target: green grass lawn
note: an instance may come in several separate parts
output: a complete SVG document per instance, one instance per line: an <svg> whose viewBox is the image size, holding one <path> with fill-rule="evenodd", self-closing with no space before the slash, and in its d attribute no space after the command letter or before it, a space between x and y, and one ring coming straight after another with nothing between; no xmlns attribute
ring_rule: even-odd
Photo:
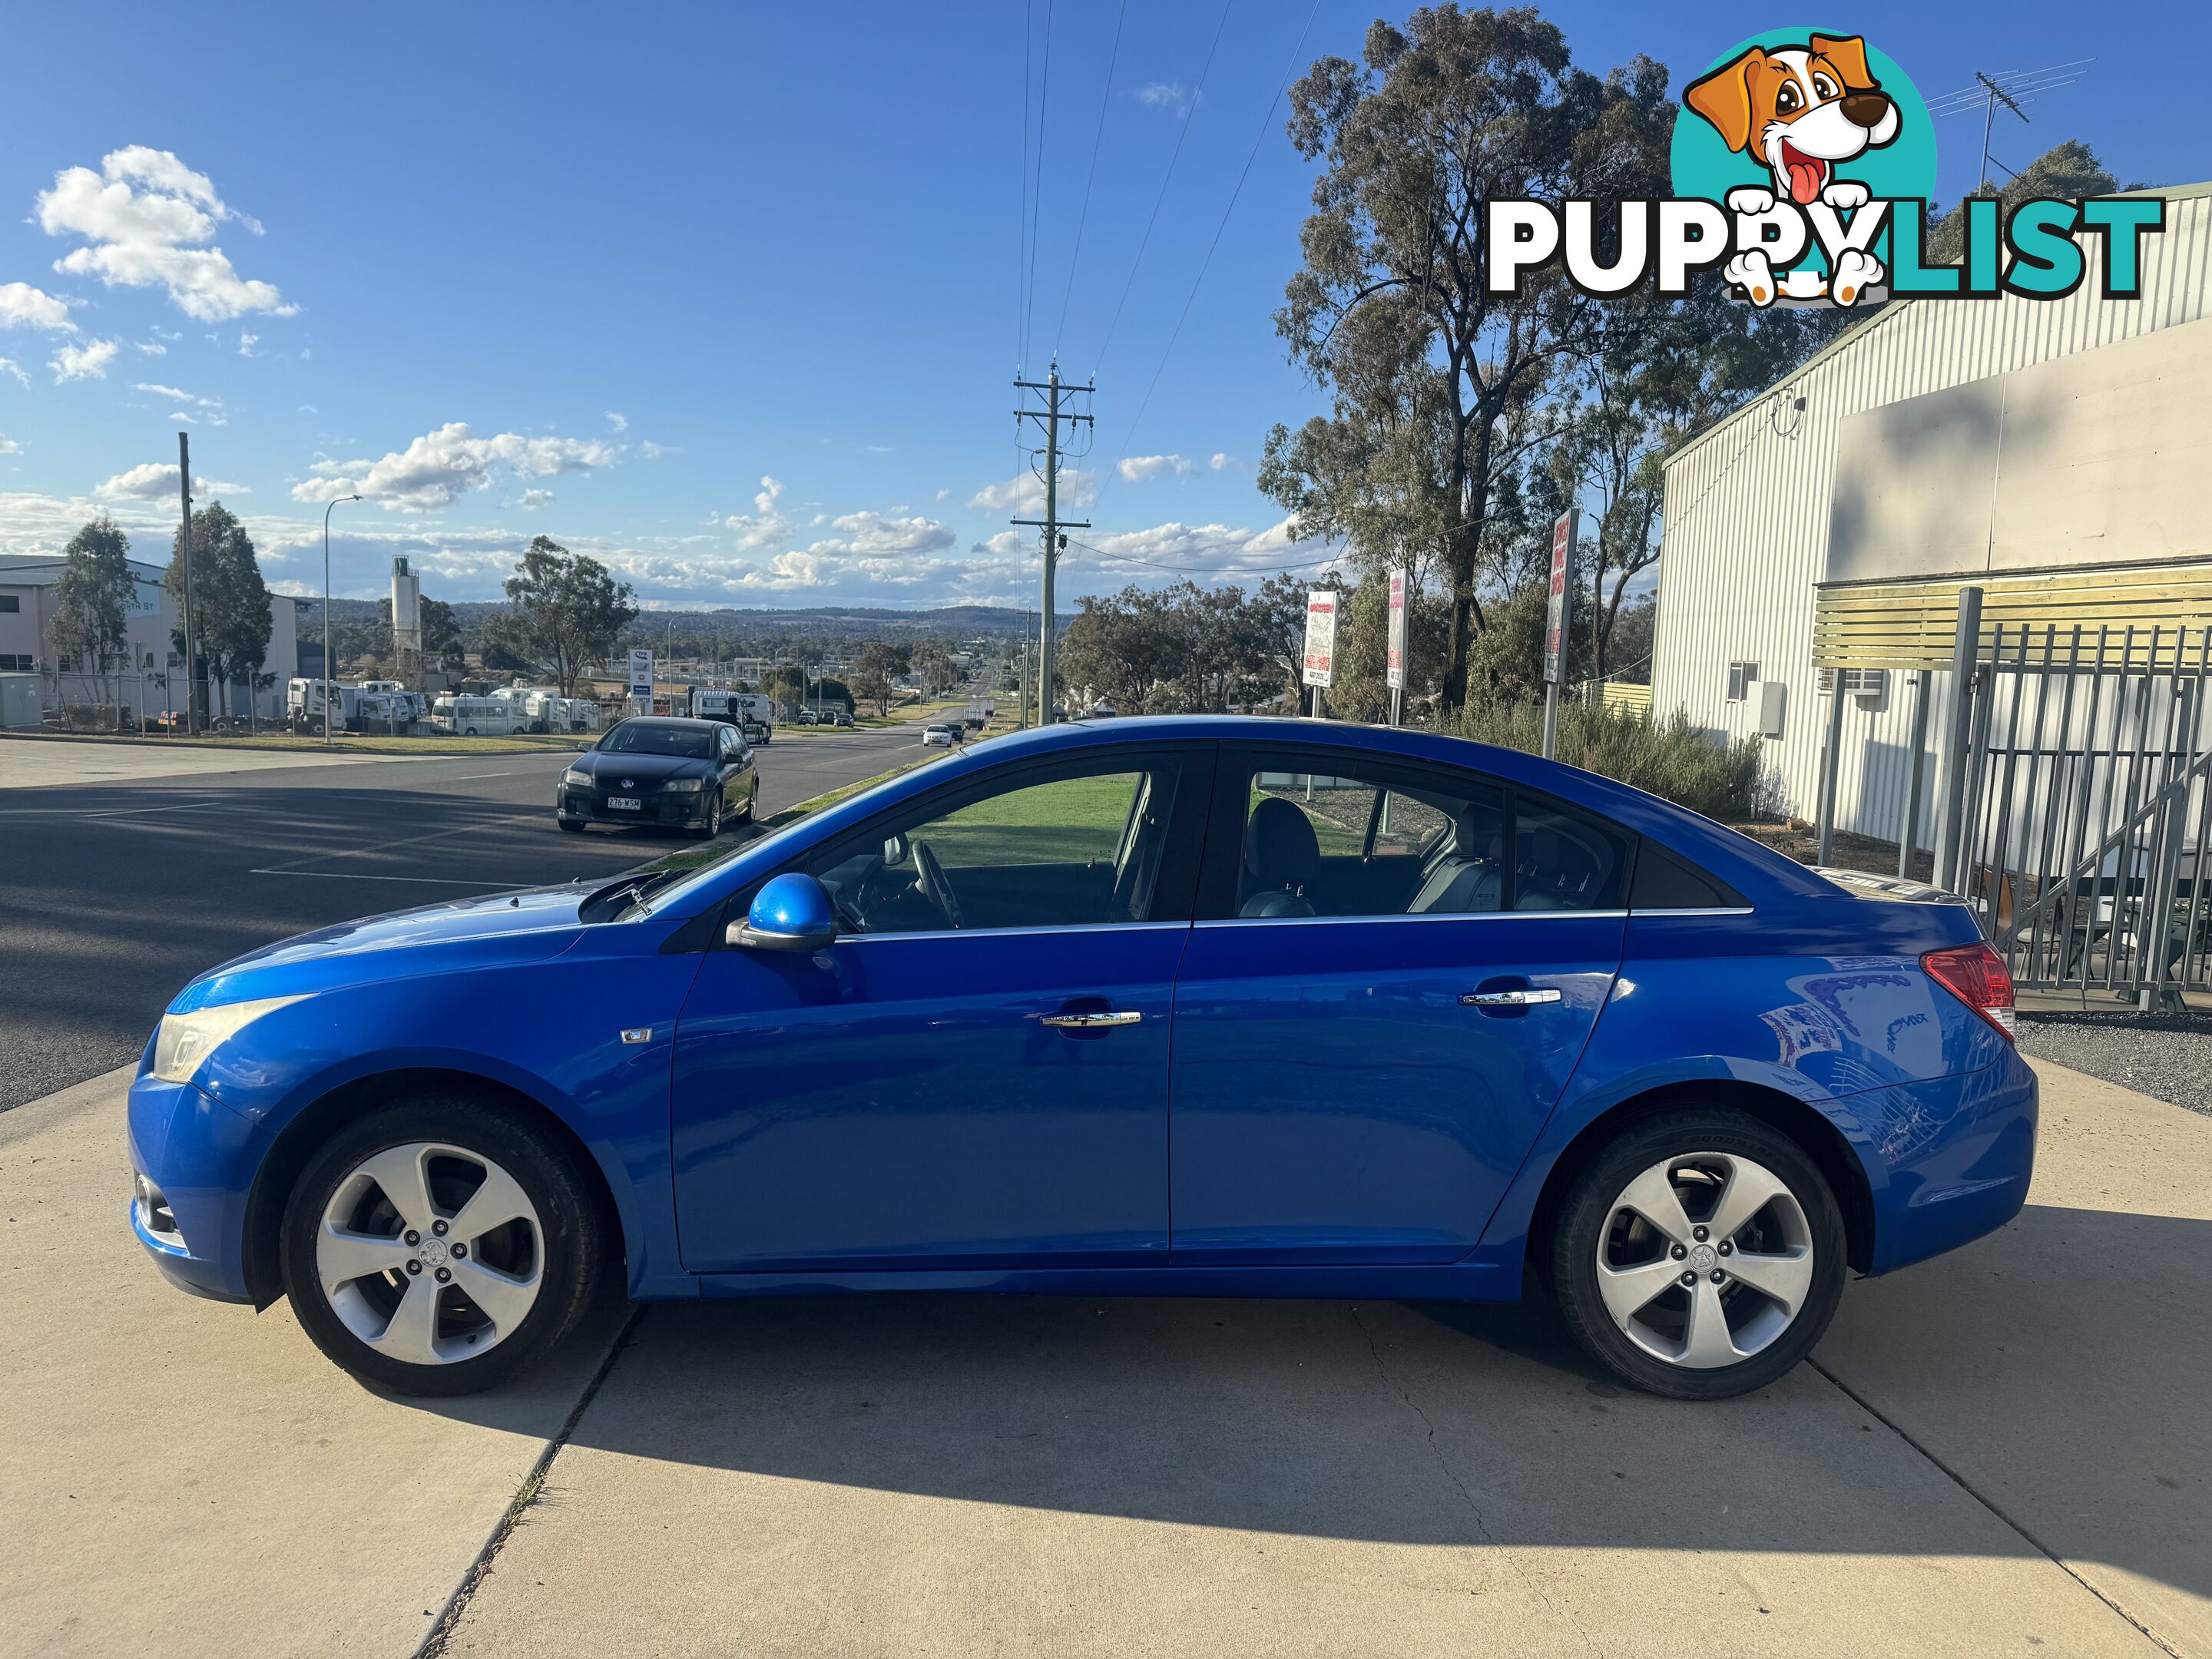
<svg viewBox="0 0 2212 1659"><path fill-rule="evenodd" d="M1030 863L1109 862L1116 853L1141 774L1129 773L1039 784L981 801L918 829L915 832L949 868Z"/></svg>

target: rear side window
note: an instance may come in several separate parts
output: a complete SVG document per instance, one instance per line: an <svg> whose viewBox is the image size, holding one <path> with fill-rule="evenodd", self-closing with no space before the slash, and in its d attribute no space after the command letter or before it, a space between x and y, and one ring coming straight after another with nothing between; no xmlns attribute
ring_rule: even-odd
<svg viewBox="0 0 2212 1659"><path fill-rule="evenodd" d="M1745 899L1727 884L1678 854L1646 839L1638 849L1629 907L1637 910L1726 909L1747 908Z"/></svg>
<svg viewBox="0 0 2212 1659"><path fill-rule="evenodd" d="M1218 793L1206 914L1248 920L1476 915L1498 912L1615 910L1623 908L1634 836L1601 817L1479 775L1335 750L1262 750L1235 760Z"/></svg>

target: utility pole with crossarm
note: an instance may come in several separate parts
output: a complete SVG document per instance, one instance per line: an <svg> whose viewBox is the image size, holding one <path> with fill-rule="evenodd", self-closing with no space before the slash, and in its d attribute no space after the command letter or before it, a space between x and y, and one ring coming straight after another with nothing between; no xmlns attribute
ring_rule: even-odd
<svg viewBox="0 0 2212 1659"><path fill-rule="evenodd" d="M1057 557L1065 546L1065 528L1091 528L1089 521L1061 519L1057 510L1057 483L1061 456L1060 428L1064 422L1072 428L1091 423L1091 415L1071 413L1063 408L1062 399L1079 392L1088 395L1096 389L1091 384L1066 385L1060 380L1055 362L1044 383L1015 380L1018 391L1036 392L1044 395L1045 408L1019 407L1014 412L1018 420L1036 420L1044 428L1044 516L1042 520L1012 519L1015 526L1039 527L1042 532L1042 562L1038 689L1038 725L1052 724L1054 644L1054 574Z"/></svg>

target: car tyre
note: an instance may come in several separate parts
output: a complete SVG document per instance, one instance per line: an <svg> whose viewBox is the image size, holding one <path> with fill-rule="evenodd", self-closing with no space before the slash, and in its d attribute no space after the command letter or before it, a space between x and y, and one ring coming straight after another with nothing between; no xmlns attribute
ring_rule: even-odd
<svg viewBox="0 0 2212 1659"><path fill-rule="evenodd" d="M1673 1111L1635 1123L1599 1152L1576 1178L1553 1217L1545 1262L1550 1288L1570 1335L1605 1367L1642 1390L1671 1399L1717 1401L1762 1389L1793 1368L1820 1340L1837 1310L1847 1271L1847 1245L1840 1210L1825 1177L1797 1141L1763 1121L1734 1109L1711 1107Z"/></svg>
<svg viewBox="0 0 2212 1659"><path fill-rule="evenodd" d="M738 819L738 823L750 826L755 823L758 785L756 778L749 789L744 805Z"/></svg>
<svg viewBox="0 0 2212 1659"><path fill-rule="evenodd" d="M711 796L708 805L708 816L705 823L698 827L696 832L701 840L711 842L720 835L722 826L723 808L721 797L719 792Z"/></svg>
<svg viewBox="0 0 2212 1659"><path fill-rule="evenodd" d="M597 1291L605 1244L599 1209L579 1158L556 1136L518 1115L466 1097L424 1093L395 1103L349 1123L312 1156L291 1192L280 1224L279 1258L285 1289L303 1329L327 1358L365 1382L398 1394L457 1396L494 1387L538 1362L571 1331ZM476 1261L465 1261L469 1239L453 1238L464 1249L444 1267L405 1273L407 1226L467 1225L472 1196L504 1196L526 1214L477 1238ZM380 1304L393 1304L429 1292L428 1358L403 1358L380 1344L408 1347L398 1305L380 1322ZM501 1281L517 1310L510 1328L467 1298L469 1284L484 1285L487 1267L506 1270ZM367 1264L389 1261L400 1265L327 1286L326 1273L343 1273L356 1262L319 1254L333 1236L352 1249L368 1245ZM482 1353L467 1350L484 1335L492 1340ZM534 1291L524 1308L518 1285ZM413 1192L389 1196L385 1183ZM471 1165L482 1172L471 1192Z"/></svg>

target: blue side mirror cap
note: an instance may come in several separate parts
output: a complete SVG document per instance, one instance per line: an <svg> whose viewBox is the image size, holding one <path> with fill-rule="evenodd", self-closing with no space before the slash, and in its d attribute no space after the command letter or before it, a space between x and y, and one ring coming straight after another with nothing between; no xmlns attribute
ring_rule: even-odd
<svg viewBox="0 0 2212 1659"><path fill-rule="evenodd" d="M818 879L801 872L787 872L769 879L755 896L745 921L728 928L728 944L744 948L809 952L828 947L836 938L836 917L830 897Z"/></svg>

